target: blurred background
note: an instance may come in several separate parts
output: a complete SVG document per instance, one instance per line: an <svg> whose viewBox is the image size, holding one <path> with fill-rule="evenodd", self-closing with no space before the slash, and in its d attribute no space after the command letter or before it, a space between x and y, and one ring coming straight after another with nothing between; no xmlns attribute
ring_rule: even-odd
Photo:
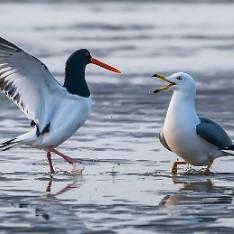
<svg viewBox="0 0 234 234"><path fill-rule="evenodd" d="M180 170L181 174L174 179L170 174L170 168L176 157L161 146L157 137L163 123L171 93L167 92L152 96L149 92L161 84L150 77L156 72L168 74L179 71L190 72L196 81L198 90L197 108L201 116L205 116L219 122L227 131L230 136L234 139L233 101L234 75L234 1L152 1L123 0L119 1L99 0L68 1L64 0L56 1L16 1L0 1L0 36L12 42L44 62L59 81L63 83L65 62L68 56L74 51L81 48L88 48L93 56L121 69L122 75L114 75L90 64L87 68L87 81L91 90L93 101L93 111L86 125L59 148L74 158L81 158L85 168L83 176L74 178L65 171L71 169L59 158L55 157L54 160L58 173L52 177L47 173L48 169L44 152L26 147L22 147L1 153L0 176L0 201L1 233L154 233L233 233L233 196L234 162L233 157L222 158L215 161L211 176L188 176L183 174L184 169ZM2 141L30 130L29 122L19 110L2 94L0 98L0 136ZM64 113L65 120L69 113Z"/></svg>

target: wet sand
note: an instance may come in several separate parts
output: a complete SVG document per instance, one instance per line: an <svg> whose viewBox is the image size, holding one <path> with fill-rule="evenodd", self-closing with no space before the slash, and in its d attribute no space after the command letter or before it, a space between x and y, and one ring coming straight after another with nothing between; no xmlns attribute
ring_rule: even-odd
<svg viewBox="0 0 234 234"><path fill-rule="evenodd" d="M85 169L82 176L71 176L67 172L72 168L54 155L55 166L59 172L50 177L44 152L26 147L20 147L1 153L0 174L0 233L8 233L141 233L234 233L233 214L234 157L227 157L216 160L209 176L189 176L184 174L185 167L180 168L178 177L171 177L170 168L176 157L161 146L157 137L163 122L171 93L167 92L154 96L148 93L160 83L150 78L153 73L160 72L168 74L180 70L192 73L197 82L198 89L197 108L200 115L217 120L234 139L233 108L234 67L233 50L234 30L232 26L234 5L230 3L220 4L168 4L149 2L145 4L133 2L118 3L114 1L95 3L90 1L86 3L44 3L0 3L2 11L0 18L1 35L17 44L46 63L58 80L62 83L65 60L73 50L80 48L88 48L94 56L119 67L123 72L122 76L114 75L90 64L87 68L87 76L93 100L93 111L85 126L66 142L60 146L60 150L82 161L82 165ZM13 104L1 94L0 99L0 135L2 140L21 134L30 129L29 122Z"/></svg>

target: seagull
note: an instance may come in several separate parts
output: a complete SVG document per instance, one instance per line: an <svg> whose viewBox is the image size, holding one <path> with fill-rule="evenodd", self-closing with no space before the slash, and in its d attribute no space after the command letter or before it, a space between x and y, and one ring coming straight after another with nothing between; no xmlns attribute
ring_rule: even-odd
<svg viewBox="0 0 234 234"><path fill-rule="evenodd" d="M234 151L234 146L232 141L222 127L215 122L209 119L199 117L195 109L196 85L194 80L191 75L183 72L179 72L167 77L161 74L155 74L154 77L168 83L168 84L153 91L155 94L168 89L172 89L173 93L167 112L162 131L159 134L159 138L162 145L168 150L176 154L185 161L178 161L174 162L171 172L176 175L177 171L177 164L184 164L188 163L195 166L207 166L204 173L209 173L209 170L213 162L216 158L232 154L224 151L226 150Z"/></svg>
<svg viewBox="0 0 234 234"><path fill-rule="evenodd" d="M86 65L91 63L102 67L116 73L121 73L119 70L92 57L90 53L87 49L81 49L76 51L70 55L66 62L65 71L65 80L62 86L53 76L48 69L47 66L35 57L27 53L12 43L0 37L0 90L4 92L9 99L15 103L31 122L32 130L7 141L2 143L0 147L2 151L7 150L18 144L26 145L46 151L47 158L51 174L55 172L52 164L51 153L54 153L60 156L69 163L75 166L76 160L58 151L56 148L74 134L86 121L91 111L91 98L89 89L85 79L85 73Z"/></svg>

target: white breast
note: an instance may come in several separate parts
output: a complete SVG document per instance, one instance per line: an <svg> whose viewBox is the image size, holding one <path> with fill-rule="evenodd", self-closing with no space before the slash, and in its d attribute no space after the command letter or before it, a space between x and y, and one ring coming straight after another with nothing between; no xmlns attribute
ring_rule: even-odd
<svg viewBox="0 0 234 234"><path fill-rule="evenodd" d="M62 143L70 137L84 124L88 117L91 111L91 97L86 98L75 95L68 94L68 98L58 98L57 103L56 109L51 117L51 124L49 133L45 134L38 138L34 144L34 148L36 146L40 148L44 148L48 146L52 146L56 147Z"/></svg>
<svg viewBox="0 0 234 234"><path fill-rule="evenodd" d="M194 103L178 94L174 93L168 109L168 110L163 129L164 136L167 143L171 150L181 157L186 161L194 165L207 165L210 156L215 156L220 153L218 149L214 146L210 144L203 139L198 136L196 132L196 126L201 122L195 111Z"/></svg>

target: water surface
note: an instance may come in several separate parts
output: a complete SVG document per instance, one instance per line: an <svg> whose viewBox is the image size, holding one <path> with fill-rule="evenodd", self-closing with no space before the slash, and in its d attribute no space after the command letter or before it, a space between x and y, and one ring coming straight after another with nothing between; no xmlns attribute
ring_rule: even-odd
<svg viewBox="0 0 234 234"><path fill-rule="evenodd" d="M83 176L72 176L64 172L71 169L61 158L54 157L55 167L60 172L53 176L49 176L45 153L41 151L25 147L17 148L1 153L0 176L0 233L119 233L234 233L233 215L234 157L227 157L216 160L212 168L213 175L205 176L186 176L182 167L178 176L172 177L169 170L176 157L161 146L157 138L158 133L161 129L171 93L167 92L153 97L149 92L160 84L150 77L157 72L169 74L176 71L190 72L196 79L198 88L197 109L201 115L216 120L225 128L232 138L234 137L233 113L234 31L234 5L230 3L175 3L127 1L96 1L78 2L66 1L38 3L22 2L1 2L0 28L2 36L10 40L45 62L59 81L63 82L64 62L71 52L79 48L88 48L94 56L119 67L123 72L122 76L112 74L90 64L87 69L87 77L90 87L94 104L92 114L86 125L64 144L59 149L75 158L81 158L85 168ZM1 94L0 131L2 140L21 134L30 129L29 122L13 104Z"/></svg>

